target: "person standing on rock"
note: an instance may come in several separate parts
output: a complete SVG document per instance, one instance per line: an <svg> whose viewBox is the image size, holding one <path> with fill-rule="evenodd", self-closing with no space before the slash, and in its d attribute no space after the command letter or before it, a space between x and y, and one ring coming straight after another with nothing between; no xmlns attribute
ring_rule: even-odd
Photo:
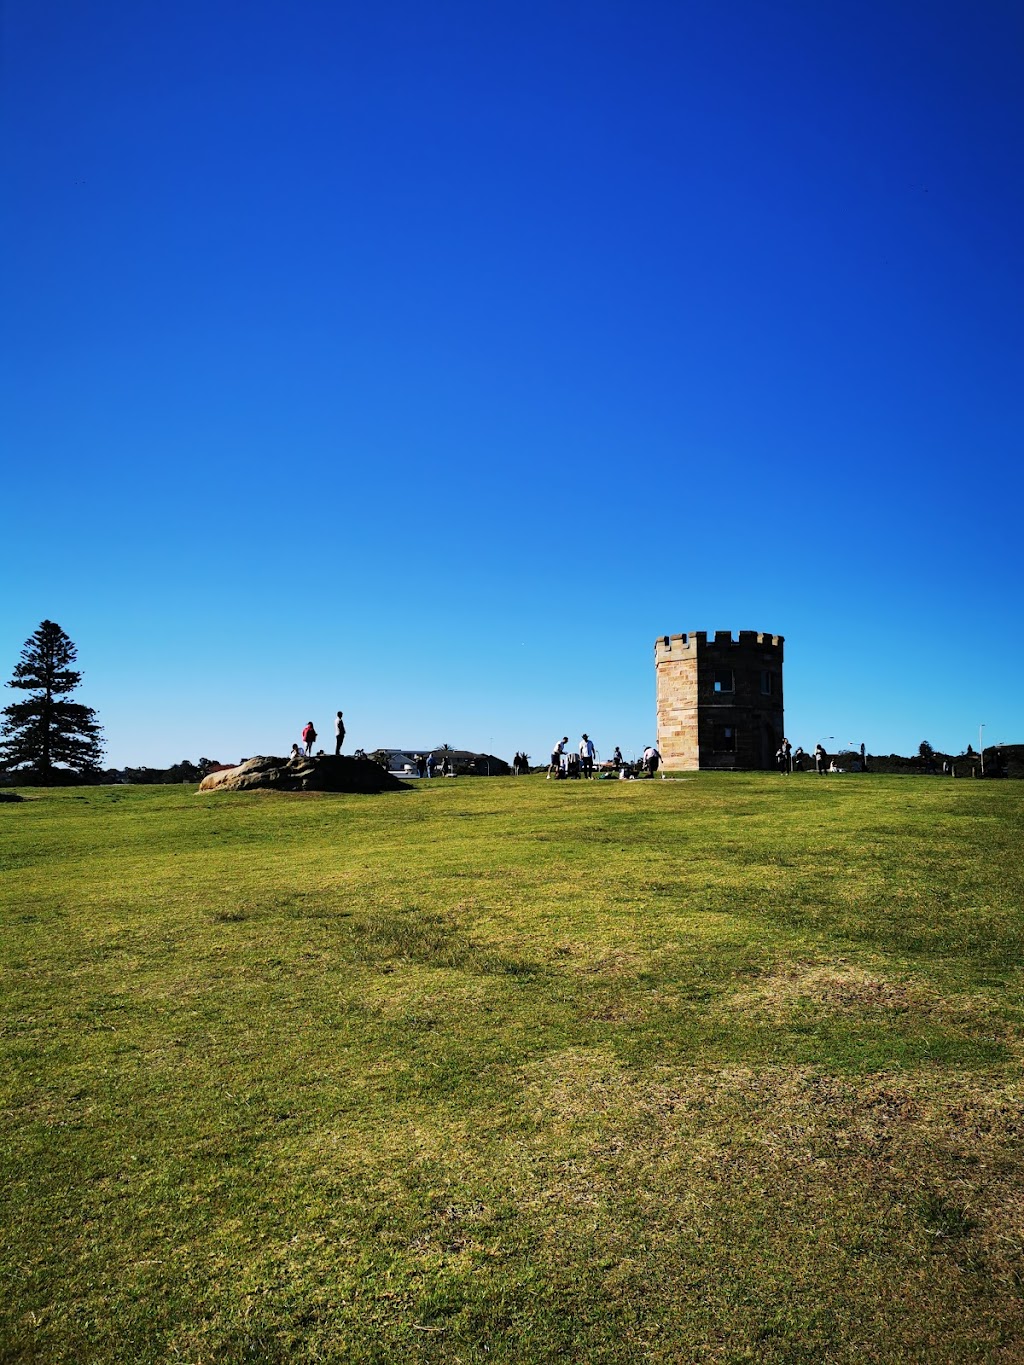
<svg viewBox="0 0 1024 1365"><path fill-rule="evenodd" d="M341 754L346 731L343 719L343 714L340 709L336 714L335 727L335 735L336 739L335 750L335 756L340 756Z"/></svg>
<svg viewBox="0 0 1024 1365"><path fill-rule="evenodd" d="M302 738L305 749L305 756L311 756L313 745L316 741L317 735L312 721L308 721L302 732Z"/></svg>

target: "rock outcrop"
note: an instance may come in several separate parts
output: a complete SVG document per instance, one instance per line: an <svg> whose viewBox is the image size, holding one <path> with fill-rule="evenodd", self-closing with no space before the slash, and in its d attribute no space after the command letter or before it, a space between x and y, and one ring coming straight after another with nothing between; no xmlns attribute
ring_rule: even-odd
<svg viewBox="0 0 1024 1365"><path fill-rule="evenodd" d="M249 759L235 767L212 772L200 784L198 792L266 790L286 791L374 793L408 789L405 784L387 772L378 764L364 758L326 756L294 759L261 756Z"/></svg>

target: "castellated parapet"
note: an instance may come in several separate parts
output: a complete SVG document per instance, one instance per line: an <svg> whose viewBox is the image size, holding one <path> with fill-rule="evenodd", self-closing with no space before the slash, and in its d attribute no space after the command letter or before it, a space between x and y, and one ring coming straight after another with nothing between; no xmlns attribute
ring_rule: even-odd
<svg viewBox="0 0 1024 1365"><path fill-rule="evenodd" d="M767 769L775 766L775 754L784 735L783 706L783 636L741 630L735 639L731 631L699 632L660 636L655 645L657 708L657 746L668 769L693 771L701 769Z"/></svg>

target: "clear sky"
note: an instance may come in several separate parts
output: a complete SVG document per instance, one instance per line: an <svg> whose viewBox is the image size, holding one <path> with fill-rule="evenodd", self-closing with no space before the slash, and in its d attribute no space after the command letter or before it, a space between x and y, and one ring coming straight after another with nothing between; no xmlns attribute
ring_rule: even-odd
<svg viewBox="0 0 1024 1365"><path fill-rule="evenodd" d="M994 742L1024 741L1021 521L1024 378L1024 11L1016 0L823 5L819 2L317 3L9 0L4 16L3 529L0 672L5 679L39 620L56 619L79 646L83 700L99 710L113 765L285 751L311 717L326 738L335 709L345 709L351 746L442 744L545 757L553 738L590 731L603 754L654 738L653 640L666 632L747 628L785 635L786 731L806 748L828 735L882 752Z"/></svg>

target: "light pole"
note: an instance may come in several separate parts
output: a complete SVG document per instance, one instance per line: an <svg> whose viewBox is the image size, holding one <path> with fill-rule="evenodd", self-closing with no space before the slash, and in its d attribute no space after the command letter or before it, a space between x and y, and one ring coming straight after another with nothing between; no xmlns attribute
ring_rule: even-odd
<svg viewBox="0 0 1024 1365"><path fill-rule="evenodd" d="M985 723L979 724L979 740L980 762L980 768L982 777L984 776L985 770L983 735L983 731L985 727Z"/></svg>

